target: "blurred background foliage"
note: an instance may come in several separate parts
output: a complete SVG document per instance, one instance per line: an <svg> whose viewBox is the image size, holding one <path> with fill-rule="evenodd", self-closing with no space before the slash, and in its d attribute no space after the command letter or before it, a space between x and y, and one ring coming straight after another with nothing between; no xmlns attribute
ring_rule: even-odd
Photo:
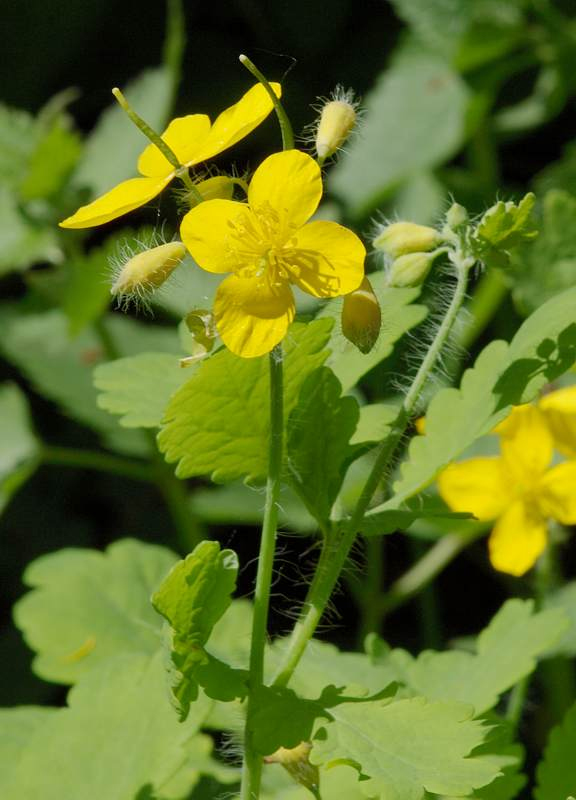
<svg viewBox="0 0 576 800"><path fill-rule="evenodd" d="M477 214L499 198L512 199L532 189L537 194L541 236L503 270L479 276L472 320L461 343L475 352L489 337L509 338L523 317L556 292L576 282L576 14L571 0L390 0L333 0L328 6L315 0L232 0L223 4L185 2L186 47L179 31L178 6L172 1L170 22L162 3L104 0L3 3L3 53L0 68L0 279L3 285L0 312L0 542L0 705L56 700L55 689L31 676L29 655L10 621L10 608L23 591L21 575L27 563L40 554L68 546L100 547L127 535L169 545L181 553L190 548L190 531L216 537L239 552L243 569L240 592L250 592L257 544L255 530L263 505L261 494L238 485L215 491L197 482L182 484L154 454L153 426L143 431L123 427L97 405L91 372L102 360L139 352L182 353L183 347L174 325L189 306L209 301L212 287L199 276L181 277L160 296L152 316L108 314L107 260L129 233L168 218L166 234L177 219L170 194L116 224L82 233L60 231L56 224L82 203L134 173L142 137L111 102L110 87L124 87L139 113L158 129L172 116L200 111L214 116L237 99L251 83L236 57L246 51L270 78L283 81L285 105L299 134L315 117L310 105L340 84L363 96L363 124L327 177L329 213L368 236L374 218L399 217L427 223L437 220L452 196ZM410 647L437 645L439 619L444 639L469 633L483 626L509 592L522 593L523 585L491 572L482 541L440 577L435 595L393 614L384 632L389 642ZM273 118L218 162L219 167L256 163L281 145ZM439 531L423 528L412 537L387 538L387 581L396 578ZM352 596L343 595L329 637L353 647L356 616ZM296 574L281 564L276 592L293 594L307 566L307 543L287 538L282 546L302 557ZM383 377L403 369L402 361L389 359L368 374L363 390L374 401ZM285 495L282 519L287 531L310 532L310 520ZM273 622L281 632L288 624L282 616ZM359 572L365 554L356 552Z"/></svg>

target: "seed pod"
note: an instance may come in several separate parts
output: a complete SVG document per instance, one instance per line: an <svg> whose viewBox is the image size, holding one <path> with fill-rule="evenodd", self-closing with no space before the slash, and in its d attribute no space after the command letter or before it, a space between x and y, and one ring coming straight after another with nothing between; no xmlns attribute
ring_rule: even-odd
<svg viewBox="0 0 576 800"><path fill-rule="evenodd" d="M434 228L409 222L397 222L384 227L373 242L375 248L394 258L410 253L426 252L435 248L443 241L442 237Z"/></svg>
<svg viewBox="0 0 576 800"><path fill-rule="evenodd" d="M378 338L381 325L381 313L378 300L367 277L362 280L360 288L344 297L341 322L343 335L358 348L364 354L368 353L374 346Z"/></svg>

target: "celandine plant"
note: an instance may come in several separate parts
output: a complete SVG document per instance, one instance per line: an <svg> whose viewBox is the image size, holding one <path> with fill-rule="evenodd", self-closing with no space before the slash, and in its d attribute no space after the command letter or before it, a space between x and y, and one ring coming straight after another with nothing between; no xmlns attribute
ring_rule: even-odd
<svg viewBox="0 0 576 800"><path fill-rule="evenodd" d="M182 183L180 239L139 241L115 267L112 291L119 301L148 300L185 270L220 275L212 308L190 307L180 331L183 352L151 352L112 358L94 371L101 407L121 417L125 428L159 429L155 476L179 517L182 539L194 548L182 561L164 548L124 540L105 552L65 550L32 563L24 579L33 589L16 606L15 618L37 655L36 672L50 681L75 684L66 710L15 709L7 722L12 759L0 781L3 800L153 800L224 797L341 800L418 800L431 796L512 800L526 784L517 732L530 677L539 660L560 653L570 623L556 588L558 550L576 519L576 396L572 387L550 388L576 361L576 288L559 292L528 317L510 341L491 341L457 382L474 319L463 311L480 273L507 269L516 252L535 239L532 193L516 203L499 201L476 220L454 202L436 227L400 220L379 224L370 241L371 259L357 232L316 215L323 195L323 170L354 130L357 107L350 94L340 92L320 109L313 155L296 147L279 85L268 81L247 57L240 59L258 82L213 122L198 113L174 119L160 136L115 89L117 101L150 142L137 161L140 177L129 178L62 221L62 228L79 229L105 224L145 204L175 181ZM377 635L385 615L421 590L468 546L489 532L490 559L495 570L515 576L536 570L536 599L510 599L467 648L413 655L387 646ZM239 562L234 552L188 528L175 479L164 461L176 465L176 477L210 476L215 483L245 482L266 490L253 602L234 598ZM290 635L270 642L268 624L279 518L288 490L315 533L318 553L305 597ZM372 559L365 586L351 580L362 618L362 653L344 653L313 638L359 539ZM274 110L280 124L283 148L260 162L250 178L194 170L253 131ZM571 755L576 741L576 706L572 706L539 765L536 800L565 800L576 788ZM420 340L390 403L363 403L358 384L431 309L433 319ZM380 583L378 537L425 525L436 541L386 592ZM546 674L559 704L574 701L570 678L550 660ZM224 733L229 759L213 758L209 731ZM102 332L112 357L118 345Z"/></svg>

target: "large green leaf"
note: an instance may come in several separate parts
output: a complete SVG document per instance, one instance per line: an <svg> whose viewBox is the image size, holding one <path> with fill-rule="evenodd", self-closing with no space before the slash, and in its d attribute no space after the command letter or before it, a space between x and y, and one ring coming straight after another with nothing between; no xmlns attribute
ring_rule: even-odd
<svg viewBox="0 0 576 800"><path fill-rule="evenodd" d="M30 740L41 727L50 720L51 716L56 713L56 709L45 707L23 706L24 707L6 708L0 709L0 792L4 797L4 791L11 781L13 774L17 771L20 760Z"/></svg>
<svg viewBox="0 0 576 800"><path fill-rule="evenodd" d="M574 756L576 752L576 703L567 712L561 724L552 730L545 752L544 757L537 770L537 786L534 793L535 800L570 800L570 796L576 796L576 773L574 767Z"/></svg>
<svg viewBox="0 0 576 800"><path fill-rule="evenodd" d="M92 550L66 549L41 557L29 565L24 575L24 582L33 589L15 605L14 618L28 645L37 653L34 663L34 671L46 680L72 684L95 665L100 666L117 654L127 652L154 654L161 646L161 622L150 603L150 596L176 561L176 556L167 549L131 540L121 540L111 545L105 553Z"/></svg>
<svg viewBox="0 0 576 800"><path fill-rule="evenodd" d="M506 602L477 640L475 652L455 651L442 652L426 651L414 658L404 651L394 650L390 657L398 669L398 677L416 692L432 700L451 700L471 704L477 717L496 705L499 696L535 669L537 657L542 655L556 642L567 627L567 621L562 611L552 610L534 613L533 602L514 599ZM389 664L386 656L383 660L384 667Z"/></svg>
<svg viewBox="0 0 576 800"><path fill-rule="evenodd" d="M232 594L235 588L238 565L236 554L230 550L221 550L217 542L203 541L186 558L175 565L152 597L153 607L166 619L170 627L170 664L168 668L173 702L182 721L188 716L191 703L198 698L199 672L206 666L204 673L210 687L210 696L226 700L229 687L224 684L234 679L233 670L226 664L211 658L204 648L215 626L230 605ZM231 698L235 696L235 686Z"/></svg>
<svg viewBox="0 0 576 800"><path fill-rule="evenodd" d="M451 388L441 390L433 397L426 414L426 429L424 435L415 436L410 443L407 461L402 465L400 478L394 487L395 497L384 507L395 508L403 500L421 490L434 479L438 471L458 456L477 439L486 433L509 412L512 405L530 401L543 386L568 370L576 360L576 324L574 320L574 309L576 302L576 289L571 289L552 298L523 323L510 344L500 341L492 341L480 354L473 368L465 372L459 389Z"/></svg>
<svg viewBox="0 0 576 800"><path fill-rule="evenodd" d="M158 437L159 445L168 462L179 462L175 473L181 478L209 473L215 482L226 482L245 476L251 483L260 480L266 475L269 432L269 370L267 358L242 359L223 349L201 364L197 372L173 397L166 411L165 424ZM308 375L325 361L327 354L325 348L330 334L331 320L320 320L308 324L296 323L291 327L284 345L284 410L287 418L296 404L301 387Z"/></svg>
<svg viewBox="0 0 576 800"><path fill-rule="evenodd" d="M193 375L193 370L183 369L175 356L165 353L144 353L139 355L120 359L100 365L94 370L94 384L101 393L98 397L98 406L112 414L121 415L120 424L127 428L154 428L160 426L170 399L175 393Z"/></svg>
<svg viewBox="0 0 576 800"><path fill-rule="evenodd" d="M123 110L114 102L102 115L86 142L83 154L73 178L74 183L79 186L88 186L94 194L100 194L110 189L119 182L137 174L137 160L140 153L147 145L147 140L128 118ZM127 86L124 92L127 100L135 110L152 128L161 133L168 117L172 100L173 78L167 67L159 67L145 72Z"/></svg>
<svg viewBox="0 0 576 800"><path fill-rule="evenodd" d="M290 414L287 429L286 460L290 480L312 514L321 520L328 520L334 502L340 490L347 464L355 450L348 444L356 428L359 416L358 404L353 397L341 397L341 386L331 369L322 366L310 374L302 386L298 402Z"/></svg>
<svg viewBox="0 0 576 800"><path fill-rule="evenodd" d="M343 392L347 392L356 385L360 378L391 354L395 342L406 332L420 323L427 314L426 306L411 304L419 295L419 289L402 289L386 287L386 275L382 272L370 274L370 281L379 301L382 316L380 335L373 349L367 354L363 354L341 334L340 318L342 311L342 299L335 299L326 304L317 318L333 318L335 322L328 348L332 351L327 363L341 383Z"/></svg>
<svg viewBox="0 0 576 800"><path fill-rule="evenodd" d="M558 608L563 611L570 623L563 635L552 647L549 655L562 655L572 657L576 656L576 581L570 581L558 589L547 596L544 604L546 608Z"/></svg>
<svg viewBox="0 0 576 800"><path fill-rule="evenodd" d="M12 384L2 384L0 388L0 513L12 495L26 479L30 476L37 466L40 447L40 443L35 435L30 421L28 405L25 396L17 386Z"/></svg>
<svg viewBox="0 0 576 800"><path fill-rule="evenodd" d="M24 176L19 188L21 197L26 201L49 197L60 189L79 159L82 147L79 135L72 130L68 120L65 116L61 115L54 120L52 124L45 132L32 153Z"/></svg>
<svg viewBox="0 0 576 800"><path fill-rule="evenodd" d="M396 55L392 64L382 75L377 85L366 97L362 135L350 141L346 153L335 167L331 177L330 187L356 215L368 213L374 208L386 192L413 174L436 166L452 156L460 148L465 136L466 113L469 93L464 83L442 58L418 47L410 47L402 50Z"/></svg>
<svg viewBox="0 0 576 800"><path fill-rule="evenodd" d="M159 800L179 800L188 795L202 773L214 768L209 759L209 743L198 731L208 709L208 702L199 702L185 725L178 723L164 695L162 656L159 652L153 657L141 654L117 657L89 673L69 694L69 707L52 713L33 730L3 788L2 800L19 800L36 797L48 800L75 798L86 800L132 800L136 797L153 797Z"/></svg>
<svg viewBox="0 0 576 800"><path fill-rule="evenodd" d="M368 797L384 800L421 800L426 793L464 795L493 781L500 772L500 767L509 760L505 757L471 755L472 751L484 742L487 732L483 724L470 719L471 712L468 707L452 703L429 703L422 697L402 700L384 699L361 703L345 703L331 709L332 722L319 724L314 737L311 762L325 765L346 763L354 766L363 777L362 789Z"/></svg>

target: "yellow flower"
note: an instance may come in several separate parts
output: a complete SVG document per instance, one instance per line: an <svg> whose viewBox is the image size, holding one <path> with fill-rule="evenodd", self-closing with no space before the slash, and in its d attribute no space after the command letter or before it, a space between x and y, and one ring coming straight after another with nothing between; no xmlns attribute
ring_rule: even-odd
<svg viewBox="0 0 576 800"><path fill-rule="evenodd" d="M556 447L560 452L570 458L576 458L576 385L563 388L543 396L539 403L539 407L543 412L554 439Z"/></svg>
<svg viewBox="0 0 576 800"><path fill-rule="evenodd" d="M254 357L267 353L282 340L296 311L290 283L317 297L327 298L346 294L358 288L364 276L365 247L354 233L336 223L327 221L307 222L317 209L322 193L321 170L311 157L295 149L269 156L257 169L249 186L248 203L220 200L204 202L186 214L181 225L182 240L200 267L212 273L233 273L219 285L214 304L215 323L222 340L231 351L243 357Z"/></svg>
<svg viewBox="0 0 576 800"><path fill-rule="evenodd" d="M554 447L554 440L544 412L538 406L526 405L515 408L510 416L496 429L500 436L501 455L497 457L479 457L451 465L440 474L438 481L440 494L452 510L473 513L479 520L497 520L488 542L491 564L499 570L519 577L532 567L547 545L547 521L552 519L564 524L576 524L576 461L568 461L551 467Z"/></svg>
<svg viewBox="0 0 576 800"><path fill-rule="evenodd" d="M212 125L207 115L195 114L177 118L171 122L161 137L175 154L183 167L192 167L224 151L246 136L263 121L272 109L272 101L262 85L258 84L253 87L234 105L222 112ZM147 203L156 196L176 177L177 171L154 144L149 144L138 159L138 170L142 176L124 181L102 196L86 206L82 206L75 214L60 223L63 228L85 228L104 224ZM271 84L276 94L280 97L281 89L279 84Z"/></svg>

